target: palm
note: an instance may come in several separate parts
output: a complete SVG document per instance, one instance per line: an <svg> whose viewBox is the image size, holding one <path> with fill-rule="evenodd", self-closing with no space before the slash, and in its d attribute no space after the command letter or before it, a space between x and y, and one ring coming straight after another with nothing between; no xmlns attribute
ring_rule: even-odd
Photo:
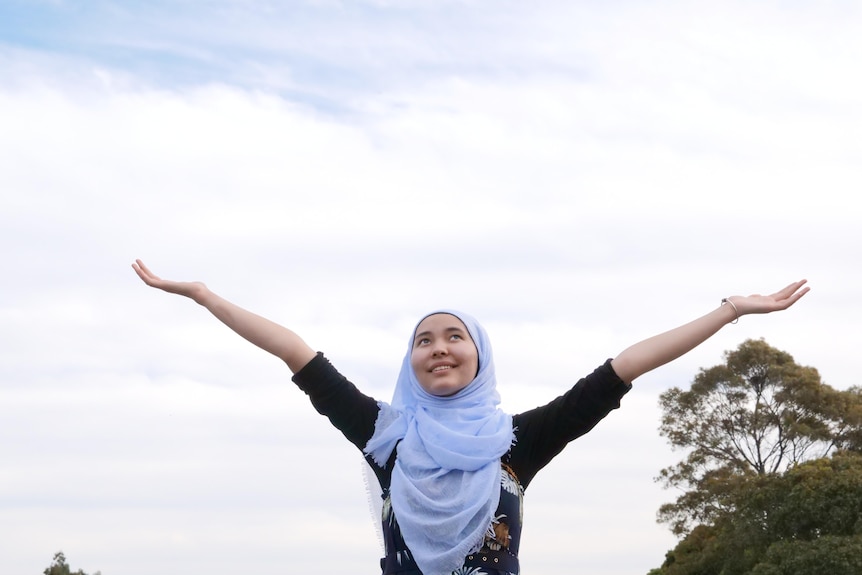
<svg viewBox="0 0 862 575"><path fill-rule="evenodd" d="M746 297L734 298L734 302L740 309L740 313L768 313L786 309L800 299L803 295L809 291L808 287L802 287L808 280L800 280L789 285L776 293L766 296L758 294L751 295Z"/></svg>
<svg viewBox="0 0 862 575"><path fill-rule="evenodd" d="M132 266L140 278L149 286L171 293L195 299L195 295L201 292L206 286L200 282L182 282L163 279L156 275L139 259Z"/></svg>

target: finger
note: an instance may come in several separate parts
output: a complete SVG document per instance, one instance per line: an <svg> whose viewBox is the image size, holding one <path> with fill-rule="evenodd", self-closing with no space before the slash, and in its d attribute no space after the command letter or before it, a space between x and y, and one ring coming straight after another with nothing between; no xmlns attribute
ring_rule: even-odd
<svg viewBox="0 0 862 575"><path fill-rule="evenodd" d="M144 263L142 260L138 259L136 261L137 264L144 273L148 276L152 277L156 277L149 269Z"/></svg>
<svg viewBox="0 0 862 575"><path fill-rule="evenodd" d="M133 267L138 275L147 285L154 286L156 282L160 282L160 278L151 272L143 262L139 258L134 265L133 263Z"/></svg>
<svg viewBox="0 0 862 575"><path fill-rule="evenodd" d="M807 286L793 294L790 299L790 305L791 305L797 301L807 293L811 290Z"/></svg>
<svg viewBox="0 0 862 575"><path fill-rule="evenodd" d="M141 266L139 259L137 262L132 264L134 270L141 280L147 282L147 277L145 272Z"/></svg>
<svg viewBox="0 0 862 575"><path fill-rule="evenodd" d="M808 281L804 279L790 284L781 290L772 295L776 300L783 300L788 298L792 296L801 287Z"/></svg>
<svg viewBox="0 0 862 575"><path fill-rule="evenodd" d="M787 309L798 301L803 296L810 291L810 288L806 286L800 290L796 291L780 302L782 305L782 309Z"/></svg>

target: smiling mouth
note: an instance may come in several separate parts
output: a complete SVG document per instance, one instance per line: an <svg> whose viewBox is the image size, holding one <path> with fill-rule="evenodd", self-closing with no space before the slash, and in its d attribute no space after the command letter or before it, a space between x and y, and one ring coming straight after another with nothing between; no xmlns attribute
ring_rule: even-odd
<svg viewBox="0 0 862 575"><path fill-rule="evenodd" d="M448 370L452 368L454 366L443 365L445 366L438 366L432 369L432 373L436 373Z"/></svg>

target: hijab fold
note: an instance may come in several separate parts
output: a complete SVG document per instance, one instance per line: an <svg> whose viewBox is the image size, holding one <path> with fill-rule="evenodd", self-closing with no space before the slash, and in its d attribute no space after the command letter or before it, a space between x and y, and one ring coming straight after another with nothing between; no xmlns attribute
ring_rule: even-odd
<svg viewBox="0 0 862 575"><path fill-rule="evenodd" d="M391 404L381 402L374 432L364 450L378 466L385 467L393 451L397 450L390 489L392 506L404 540L424 575L447 575L462 566L465 556L479 549L499 503L501 474L500 458L509 450L514 439L511 417L500 410L491 346L485 331L473 317L453 310L440 310L428 315L450 314L462 321L477 348L479 370L473 381L454 395L445 397L433 396L421 387L411 366L413 333L399 374Z"/></svg>

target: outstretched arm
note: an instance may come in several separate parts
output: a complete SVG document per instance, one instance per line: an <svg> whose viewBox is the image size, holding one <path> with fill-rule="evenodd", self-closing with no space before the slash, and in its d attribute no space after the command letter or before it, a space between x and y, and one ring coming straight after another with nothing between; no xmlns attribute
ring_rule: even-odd
<svg viewBox="0 0 862 575"><path fill-rule="evenodd" d="M612 367L620 378L626 382L631 382L636 378L683 355L705 341L726 324L733 322L741 316L751 314L762 314L787 309L809 291L809 287L803 287L807 280L802 280L791 284L774 294L767 296L757 295L728 297L726 302L707 314L684 325L652 337L635 344L621 352L612 362Z"/></svg>
<svg viewBox="0 0 862 575"><path fill-rule="evenodd" d="M138 259L132 266L138 275L147 285L171 293L187 297L209 310L212 314L235 332L253 344L285 361L291 371L295 373L303 367L315 356L315 352L294 332L267 319L246 310L224 299L211 291L202 282L179 282L162 279L154 274Z"/></svg>

